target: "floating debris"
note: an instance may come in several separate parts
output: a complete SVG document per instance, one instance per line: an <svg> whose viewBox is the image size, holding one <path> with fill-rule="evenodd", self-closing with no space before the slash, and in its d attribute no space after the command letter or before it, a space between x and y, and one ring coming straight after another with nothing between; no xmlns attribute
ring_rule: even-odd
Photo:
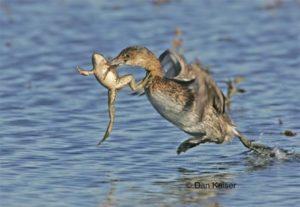
<svg viewBox="0 0 300 207"><path fill-rule="evenodd" d="M292 137L297 135L297 133L290 130L285 130L285 131L280 134L282 134L289 137Z"/></svg>
<svg viewBox="0 0 300 207"><path fill-rule="evenodd" d="M175 35L178 36L182 35L182 31L180 27L176 27L175 30Z"/></svg>
<svg viewBox="0 0 300 207"><path fill-rule="evenodd" d="M0 10L1 10L8 16L12 15L10 14L12 13L10 8L9 5L8 5L4 2L0 2Z"/></svg>
<svg viewBox="0 0 300 207"><path fill-rule="evenodd" d="M32 81L30 79L26 84L26 88L29 89L33 88L32 87Z"/></svg>
<svg viewBox="0 0 300 207"><path fill-rule="evenodd" d="M112 10L120 10L121 8L121 6L119 5L113 5L112 8Z"/></svg>
<svg viewBox="0 0 300 207"><path fill-rule="evenodd" d="M281 0L268 0L263 7L263 9L270 10L277 9L283 5L283 1Z"/></svg>
<svg viewBox="0 0 300 207"><path fill-rule="evenodd" d="M173 39L172 42L172 48L176 50L178 50L183 44L183 40L181 39Z"/></svg>
<svg viewBox="0 0 300 207"><path fill-rule="evenodd" d="M196 58L192 64L192 65L196 65L195 66L200 68L208 74L210 74L211 76L212 72L210 68L210 66L206 65L203 64L199 58Z"/></svg>
<svg viewBox="0 0 300 207"><path fill-rule="evenodd" d="M153 4L158 6L163 4L170 3L170 0L153 0L152 2Z"/></svg>
<svg viewBox="0 0 300 207"><path fill-rule="evenodd" d="M224 37L220 37L219 36L218 41L225 42L234 42L234 39L232 37L228 36L222 36Z"/></svg>
<svg viewBox="0 0 300 207"><path fill-rule="evenodd" d="M176 27L174 33L175 36L174 37L172 41L172 48L176 51L180 53L182 52L182 49L183 41L182 37L181 37L183 33L180 27Z"/></svg>
<svg viewBox="0 0 300 207"><path fill-rule="evenodd" d="M12 46L11 42L7 42L9 41L5 42L5 46L9 48Z"/></svg>
<svg viewBox="0 0 300 207"><path fill-rule="evenodd" d="M227 86L226 103L227 108L230 109L231 100L234 95L238 93L245 93L246 91L245 89L239 88L236 85L244 81L245 79L244 77L240 76L236 76L233 80L223 81L225 82Z"/></svg>

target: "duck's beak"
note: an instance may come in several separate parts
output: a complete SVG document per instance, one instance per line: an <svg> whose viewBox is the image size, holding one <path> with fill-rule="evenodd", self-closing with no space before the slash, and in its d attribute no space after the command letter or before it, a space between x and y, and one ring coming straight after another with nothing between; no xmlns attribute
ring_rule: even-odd
<svg viewBox="0 0 300 207"><path fill-rule="evenodd" d="M116 66L123 65L124 63L125 62L121 60L117 57L113 59L112 60L110 63L111 65Z"/></svg>

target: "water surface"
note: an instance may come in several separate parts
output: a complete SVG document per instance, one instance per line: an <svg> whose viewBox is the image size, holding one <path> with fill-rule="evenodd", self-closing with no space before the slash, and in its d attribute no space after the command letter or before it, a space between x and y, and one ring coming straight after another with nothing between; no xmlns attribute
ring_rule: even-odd
<svg viewBox="0 0 300 207"><path fill-rule="evenodd" d="M104 1L88 0L36 1L7 0L0 2L0 114L0 163L0 202L3 206L175 206L296 206L299 202L300 187L299 160L293 157L283 157L275 159L260 158L247 151L236 138L226 145L205 144L179 156L176 155L176 149L180 142L189 137L161 117L152 107L145 96L130 96L130 89L125 89L119 93L116 106L116 122L110 138L100 147L95 146L105 131L108 122L107 107L107 91L96 82L93 77L82 77L75 72L75 66L91 67L90 57L93 51L98 51L108 56L115 56L124 47L137 44L147 46L158 55L170 47L175 28L179 27L183 30L184 54L189 61L199 58L204 64L209 65L218 84L225 92L226 86L222 81L240 74L247 79L240 86L248 92L234 97L231 109L231 116L240 129L251 139L299 153L299 135L287 138L279 133L289 128L299 133L300 55L300 6L299 1L284 1L279 6L270 7L270 1L175 1L157 6L148 1ZM214 182L225 182L237 185L232 189L195 189L194 183L210 184ZM143 70L129 70L139 78L143 77ZM278 125L278 118L282 118L283 124Z"/></svg>

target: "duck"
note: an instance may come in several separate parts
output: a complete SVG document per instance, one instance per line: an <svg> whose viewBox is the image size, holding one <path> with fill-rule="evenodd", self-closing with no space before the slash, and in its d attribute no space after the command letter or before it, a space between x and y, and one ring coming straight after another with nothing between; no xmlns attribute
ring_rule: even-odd
<svg viewBox="0 0 300 207"><path fill-rule="evenodd" d="M151 51L147 48L142 46L131 46L122 50L116 57L111 60L110 64L118 67L126 65L146 70L146 82L144 86L145 94L152 105L160 115L183 131L191 136L179 145L177 149L177 154L180 154L192 148L204 143L212 143L221 144L228 141L237 136L244 146L254 151L270 150L270 148L264 145L254 143L248 139L238 130L225 109L226 99L223 93L211 76L204 70L194 65L187 64L184 58L175 52L167 49L159 58ZM168 71L164 71L163 66Z"/></svg>

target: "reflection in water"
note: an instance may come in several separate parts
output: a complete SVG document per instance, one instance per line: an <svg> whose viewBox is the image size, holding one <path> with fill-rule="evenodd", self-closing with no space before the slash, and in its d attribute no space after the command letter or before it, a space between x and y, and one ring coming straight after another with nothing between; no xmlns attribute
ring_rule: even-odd
<svg viewBox="0 0 300 207"><path fill-rule="evenodd" d="M107 195L106 193L105 200L98 206L101 207L112 207L117 206L117 203L115 195L116 189L116 182L118 181L112 180L109 183L109 189Z"/></svg>
<svg viewBox="0 0 300 207"><path fill-rule="evenodd" d="M228 173L224 173L208 174L194 176L195 172L191 173L189 170L182 168L179 169L180 176L177 180L168 182L155 182L162 187L166 194L170 194L174 195L179 200L175 203L179 203L184 205L193 204L200 204L204 206L221 206L219 203L219 196L229 193L235 190L237 186L233 181L233 175Z"/></svg>
<svg viewBox="0 0 300 207"><path fill-rule="evenodd" d="M169 178L151 182L155 186L159 188L149 189L143 192L141 190L141 186L146 185L146 180L142 181L137 187L130 186L130 192L138 196L139 198L143 197L139 203L144 205L151 203L159 203L159 206L183 206L192 205L210 207L217 207L225 205L227 204L222 202L224 197L229 197L237 192L242 188L248 188L249 185L237 180L241 177L247 178L251 172L257 171L256 172L265 170L271 167L275 164L299 160L298 154L292 154L284 159L279 160L277 156L273 157L263 157L252 152L246 152L237 157L238 161L226 162L226 167L221 169L225 169L232 171L235 166L245 166L247 170L237 173L229 173L227 172L221 173L209 171L202 173L196 170L191 170L184 168L179 168L177 169L179 177L170 180ZM104 199L98 207L111 207L120 205L123 201L117 192L119 184L119 180L111 180L109 183L109 187ZM122 192L126 195L129 192ZM220 164L225 162L218 163L216 160L216 163Z"/></svg>
<svg viewBox="0 0 300 207"><path fill-rule="evenodd" d="M189 170L185 168L179 168L177 172L181 175L178 179L171 181L165 181L155 182L155 184L161 186L165 195L173 195L176 199L175 203L183 205L190 205L195 204L203 206L222 206L222 199L220 199L221 196L229 194L239 189L239 183L236 182L235 177L246 177L250 172L264 170L271 166L275 163L282 162L287 162L300 161L300 156L296 153L290 153L283 158L279 159L280 156L271 157L267 156L265 157L256 154L252 152L246 152L241 156L245 158L240 160L239 163L233 162L226 167L229 169L234 167L233 165L240 165L246 166L246 171L237 174L233 173L203 173L200 175L196 175L200 173L193 170Z"/></svg>

